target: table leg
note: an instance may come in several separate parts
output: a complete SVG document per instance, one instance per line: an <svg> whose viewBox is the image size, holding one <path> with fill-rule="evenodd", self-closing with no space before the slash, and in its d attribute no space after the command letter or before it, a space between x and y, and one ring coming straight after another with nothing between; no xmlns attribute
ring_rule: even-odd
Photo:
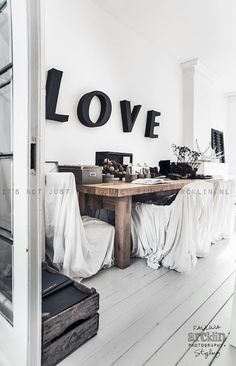
<svg viewBox="0 0 236 366"><path fill-rule="evenodd" d="M87 211L87 207L86 198L87 198L85 193L79 193L79 203L80 211L81 215L86 215Z"/></svg>
<svg viewBox="0 0 236 366"><path fill-rule="evenodd" d="M131 218L132 200L132 196L126 197L120 197L115 199L115 265L122 269L130 265L131 239Z"/></svg>
<svg viewBox="0 0 236 366"><path fill-rule="evenodd" d="M79 203L81 215L84 215L93 216L96 209L101 208L102 208L102 197L100 196L93 195L91 194L79 193Z"/></svg>

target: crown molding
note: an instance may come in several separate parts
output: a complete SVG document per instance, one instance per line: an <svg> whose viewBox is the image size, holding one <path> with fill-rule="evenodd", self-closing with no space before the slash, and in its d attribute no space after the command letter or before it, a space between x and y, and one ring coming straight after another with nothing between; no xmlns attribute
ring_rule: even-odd
<svg viewBox="0 0 236 366"><path fill-rule="evenodd" d="M233 92L225 93L225 98L229 98L236 97L236 91Z"/></svg>
<svg viewBox="0 0 236 366"><path fill-rule="evenodd" d="M217 79L217 74L215 73L211 70L203 63L198 59L200 58L195 58L191 59L181 63L182 70L184 74L187 73L196 73L200 74L208 80L208 81L213 82Z"/></svg>

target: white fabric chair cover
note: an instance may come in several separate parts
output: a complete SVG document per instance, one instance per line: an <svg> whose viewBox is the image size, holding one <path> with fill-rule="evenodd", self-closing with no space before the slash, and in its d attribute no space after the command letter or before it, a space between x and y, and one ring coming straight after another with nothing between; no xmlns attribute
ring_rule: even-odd
<svg viewBox="0 0 236 366"><path fill-rule="evenodd" d="M194 182L182 188L172 205L171 214L168 227L165 246L164 247L162 263L163 266L182 272L191 270L197 261L197 257L202 257L208 254L211 243L211 220L213 193L213 184L206 182Z"/></svg>
<svg viewBox="0 0 236 366"><path fill-rule="evenodd" d="M195 264L197 260L197 256L204 256L208 253L211 242L211 218L213 185L206 182L194 182L181 189L173 203L169 206L159 206L139 203L135 205L132 211L132 225L133 255L140 257L147 258L147 264L151 267L157 269L161 262L163 266L182 272L190 270Z"/></svg>
<svg viewBox="0 0 236 366"><path fill-rule="evenodd" d="M136 257L147 258L147 263L151 268L156 269L160 266L160 261L162 257L166 238L166 233L170 215L171 206L159 206L152 204L140 203L136 203L132 209L131 233L132 235L132 255Z"/></svg>
<svg viewBox="0 0 236 366"><path fill-rule="evenodd" d="M212 243L215 243L220 240L224 239L228 239L232 236L234 225L234 211L235 211L234 207L235 187L235 180L231 179L229 180L221 180L214 185L213 208L212 236Z"/></svg>
<svg viewBox="0 0 236 366"><path fill-rule="evenodd" d="M47 244L52 247L53 255L52 261L57 264L61 264L63 273L71 277L85 278L94 275L103 267L109 267L113 264L114 232L114 227L97 219L86 216L81 218L77 195L74 175L71 173L51 173L46 175L45 200L45 224Z"/></svg>

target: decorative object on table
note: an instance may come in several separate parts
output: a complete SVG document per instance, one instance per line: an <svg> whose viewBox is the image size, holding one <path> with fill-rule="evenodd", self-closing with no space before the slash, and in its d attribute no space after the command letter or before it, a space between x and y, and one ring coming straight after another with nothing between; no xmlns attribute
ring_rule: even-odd
<svg viewBox="0 0 236 366"><path fill-rule="evenodd" d="M137 179L138 178L137 174L128 174L130 173L126 174L125 178L125 182L131 182Z"/></svg>
<svg viewBox="0 0 236 366"><path fill-rule="evenodd" d="M103 174L103 183L108 183L113 182L115 178L114 179L114 174Z"/></svg>
<svg viewBox="0 0 236 366"><path fill-rule="evenodd" d="M150 168L147 163L144 163L143 167L142 168L144 178L151 178Z"/></svg>
<svg viewBox="0 0 236 366"><path fill-rule="evenodd" d="M196 143L197 149L200 154L199 161L204 162L216 162L216 163L220 162L224 162L224 150L219 151L219 147L218 146L218 151L216 146L217 140L218 142L217 138L215 138L216 140L214 144L215 144L215 145L214 149L210 143L209 143L208 147L203 151L202 152L199 146L198 140L196 138ZM224 144L222 148L223 150L224 148ZM218 145L221 146L220 144Z"/></svg>
<svg viewBox="0 0 236 366"><path fill-rule="evenodd" d="M139 163L135 164L137 165L132 165L132 169L133 173L138 175L138 178L144 178L143 169L141 164Z"/></svg>
<svg viewBox="0 0 236 366"><path fill-rule="evenodd" d="M102 170L103 174L106 175L113 175L113 177L122 179L125 175L126 170L124 166L123 168L123 165L119 163L114 160L110 160L106 158L105 158L103 163Z"/></svg>
<svg viewBox="0 0 236 366"><path fill-rule="evenodd" d="M75 282L43 263L42 276L43 280L42 287L43 291L42 308L42 366L52 366L57 364L91 338L97 334L99 323L99 296L95 289L90 289L79 283Z"/></svg>
<svg viewBox="0 0 236 366"><path fill-rule="evenodd" d="M129 164L132 164L133 162L133 154L131 153L114 152L106 151L99 151L101 152L96 152L96 165L103 166L104 161L105 159L112 160L113 160L125 167Z"/></svg>
<svg viewBox="0 0 236 366"><path fill-rule="evenodd" d="M151 178L154 178L159 176L160 174L158 168L159 167L150 167L150 172Z"/></svg>
<svg viewBox="0 0 236 366"><path fill-rule="evenodd" d="M168 176L169 179L173 180L177 180L182 179L182 176L180 174L174 173L169 173Z"/></svg>
<svg viewBox="0 0 236 366"><path fill-rule="evenodd" d="M171 163L170 168L170 173L180 174L183 177L195 177L200 164L199 158L201 154L199 152L192 150L185 146L178 146L174 144L173 143L172 148L174 153L177 158L177 163Z"/></svg>
<svg viewBox="0 0 236 366"><path fill-rule="evenodd" d="M207 179L205 180L213 179L213 176L211 175L197 174L196 175L194 178L197 179Z"/></svg>
<svg viewBox="0 0 236 366"><path fill-rule="evenodd" d="M131 182L136 179L138 178L141 179L147 178L151 178L150 169L147 163L146 162L143 166L139 163L135 165L131 164L129 164L126 168L126 172L125 181L127 182Z"/></svg>
<svg viewBox="0 0 236 366"><path fill-rule="evenodd" d="M168 176L168 175L170 171L170 160L161 160L160 162L159 160L160 174Z"/></svg>
<svg viewBox="0 0 236 366"><path fill-rule="evenodd" d="M140 178L141 177L143 178L145 173L148 173L150 171L148 166L144 167L139 163L135 164L129 164L126 168L126 174L131 175L135 174L136 175ZM145 170L146 169L148 170Z"/></svg>
<svg viewBox="0 0 236 366"><path fill-rule="evenodd" d="M82 185L80 184L89 184L102 183L102 167L98 166L88 165L59 165L58 167L58 171L61 172L70 172L74 173L76 184Z"/></svg>

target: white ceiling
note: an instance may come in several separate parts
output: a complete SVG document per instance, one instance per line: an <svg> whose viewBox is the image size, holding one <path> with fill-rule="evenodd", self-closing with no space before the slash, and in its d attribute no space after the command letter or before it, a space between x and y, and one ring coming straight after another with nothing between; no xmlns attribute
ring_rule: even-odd
<svg viewBox="0 0 236 366"><path fill-rule="evenodd" d="M236 0L92 0L105 10L138 32L152 40L156 45L175 57L181 62L191 58L197 57L216 73L226 92L236 91Z"/></svg>

